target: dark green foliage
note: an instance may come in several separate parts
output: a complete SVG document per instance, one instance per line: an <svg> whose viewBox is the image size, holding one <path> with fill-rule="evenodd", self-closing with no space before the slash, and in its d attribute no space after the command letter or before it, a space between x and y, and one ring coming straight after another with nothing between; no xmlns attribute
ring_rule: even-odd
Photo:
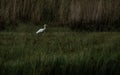
<svg viewBox="0 0 120 75"><path fill-rule="evenodd" d="M32 25L28 26L24 24L20 24L16 32L0 32L0 75L50 75L89 75L119 75L120 65L120 38L119 32L85 32L81 33L77 32L73 32L66 28L47 28L47 31L43 34L45 35L35 35L35 32L37 28Z"/></svg>
<svg viewBox="0 0 120 75"><path fill-rule="evenodd" d="M87 22L83 20L79 21L81 22L74 22L70 24L69 24L71 29L73 30L84 31L120 31L120 26L119 28L120 24L120 22L119 24L120 20L112 21L114 22L106 21L107 22L101 21L91 21Z"/></svg>
<svg viewBox="0 0 120 75"><path fill-rule="evenodd" d="M62 25L70 27L72 29L88 31L110 31L108 30L115 31L119 31L120 29L120 12L120 0L89 0L91 1L85 0L0 0L0 19L4 20L4 22L8 24L7 26L13 25L11 26L13 26L19 22L31 22L36 24L51 23L57 24L61 26ZM0 20L0 29L0 30L5 28L4 24L1 24L2 23ZM68 25L69 24L71 25Z"/></svg>

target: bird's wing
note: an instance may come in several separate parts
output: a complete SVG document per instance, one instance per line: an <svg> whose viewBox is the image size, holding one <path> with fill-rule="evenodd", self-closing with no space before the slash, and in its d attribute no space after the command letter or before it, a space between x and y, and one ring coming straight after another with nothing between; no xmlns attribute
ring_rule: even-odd
<svg viewBox="0 0 120 75"><path fill-rule="evenodd" d="M39 33L43 31L43 29L39 29L36 33Z"/></svg>

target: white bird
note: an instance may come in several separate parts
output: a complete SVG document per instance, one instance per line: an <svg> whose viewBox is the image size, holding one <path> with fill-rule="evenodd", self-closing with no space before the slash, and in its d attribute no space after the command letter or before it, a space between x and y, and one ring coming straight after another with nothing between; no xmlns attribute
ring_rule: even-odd
<svg viewBox="0 0 120 75"><path fill-rule="evenodd" d="M36 34L44 32L46 28L46 24L44 24L44 28L39 29L36 33Z"/></svg>

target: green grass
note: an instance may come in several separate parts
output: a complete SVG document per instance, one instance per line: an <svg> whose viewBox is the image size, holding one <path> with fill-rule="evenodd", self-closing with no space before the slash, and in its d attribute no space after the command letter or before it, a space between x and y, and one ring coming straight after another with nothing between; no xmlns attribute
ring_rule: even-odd
<svg viewBox="0 0 120 75"><path fill-rule="evenodd" d="M119 32L73 32L68 29L64 28L48 28L46 32L42 35L37 35L33 32L35 32L37 27L33 28L32 32L30 27L26 28L26 30L20 31L23 28L17 27L20 28L15 30L19 30L15 32L11 32L3 31L5 32L0 32L0 75L89 75L87 74L96 75L120 75L120 48L120 37Z"/></svg>

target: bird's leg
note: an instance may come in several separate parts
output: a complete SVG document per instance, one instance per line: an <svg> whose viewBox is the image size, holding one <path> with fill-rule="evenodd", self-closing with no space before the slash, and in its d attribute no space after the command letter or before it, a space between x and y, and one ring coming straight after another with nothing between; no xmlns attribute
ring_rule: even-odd
<svg viewBox="0 0 120 75"><path fill-rule="evenodd" d="M43 32L42 35L43 37L45 34L45 32Z"/></svg>

